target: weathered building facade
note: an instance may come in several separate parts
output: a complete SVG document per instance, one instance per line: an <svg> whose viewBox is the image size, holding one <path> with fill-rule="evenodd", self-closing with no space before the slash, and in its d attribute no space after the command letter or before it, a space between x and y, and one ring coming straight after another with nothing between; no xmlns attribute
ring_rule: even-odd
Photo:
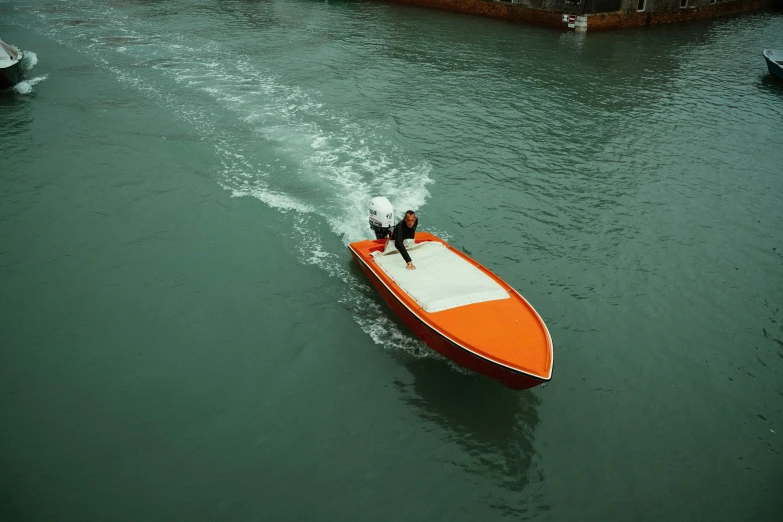
<svg viewBox="0 0 783 522"><path fill-rule="evenodd" d="M578 31L614 29L664 23L696 20L721 16L771 7L782 4L781 0L508 0L391 0L391 1L498 18L518 22L563 29L569 29L568 15L572 15L571 27Z"/></svg>

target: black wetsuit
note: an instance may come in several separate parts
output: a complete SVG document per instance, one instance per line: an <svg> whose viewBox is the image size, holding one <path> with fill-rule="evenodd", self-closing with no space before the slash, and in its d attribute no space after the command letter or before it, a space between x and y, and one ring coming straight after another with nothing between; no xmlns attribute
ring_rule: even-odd
<svg viewBox="0 0 783 522"><path fill-rule="evenodd" d="M404 219L395 226L392 236L395 246L407 263L411 263L411 259L404 245L404 239L415 239L415 231L418 224L418 218L410 229L405 223Z"/></svg>

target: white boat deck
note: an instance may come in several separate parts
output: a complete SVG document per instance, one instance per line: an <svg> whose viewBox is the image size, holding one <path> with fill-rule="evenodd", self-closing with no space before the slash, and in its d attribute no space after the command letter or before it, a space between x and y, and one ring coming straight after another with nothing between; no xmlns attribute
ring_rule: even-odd
<svg viewBox="0 0 783 522"><path fill-rule="evenodd" d="M772 49L766 49L763 51L763 55L772 61L779 64L783 63L783 51Z"/></svg>
<svg viewBox="0 0 783 522"><path fill-rule="evenodd" d="M0 40L0 68L6 68L11 66L19 62L22 57L22 53L12 46Z"/></svg>
<svg viewBox="0 0 783 522"><path fill-rule="evenodd" d="M374 258L377 264L397 285L426 311L432 313L477 303L510 298L509 293L495 281L472 264L456 254L440 243L431 241L417 244L407 249L417 270L407 270L405 261L396 250L385 254L378 253Z"/></svg>

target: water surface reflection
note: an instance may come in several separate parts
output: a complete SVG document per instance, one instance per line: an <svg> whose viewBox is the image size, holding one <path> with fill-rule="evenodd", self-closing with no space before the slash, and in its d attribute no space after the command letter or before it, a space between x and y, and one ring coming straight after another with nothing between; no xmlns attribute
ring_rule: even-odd
<svg viewBox="0 0 783 522"><path fill-rule="evenodd" d="M531 390L521 392L508 389L482 376L456 370L443 359L408 360L404 364L414 377L412 382L395 381L401 400L416 409L416 415L425 421L424 426L442 430L441 438L444 445L456 444L463 453L452 458L451 463L471 475L492 480L502 489L500 493L484 499L489 506L508 516L525 519L550 507L542 500L540 491L544 480L544 473L534 445L536 428L539 423L538 410L542 400Z"/></svg>

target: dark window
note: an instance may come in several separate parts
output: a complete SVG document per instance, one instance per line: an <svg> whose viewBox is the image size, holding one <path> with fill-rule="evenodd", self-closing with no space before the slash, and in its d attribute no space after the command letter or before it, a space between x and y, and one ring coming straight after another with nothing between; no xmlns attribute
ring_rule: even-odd
<svg viewBox="0 0 783 522"><path fill-rule="evenodd" d="M644 11L646 6L646 0L638 0L638 2L637 11L640 12Z"/></svg>
<svg viewBox="0 0 783 522"><path fill-rule="evenodd" d="M681 0L680 5L681 8L683 8L687 7L688 3L688 0Z"/></svg>
<svg viewBox="0 0 783 522"><path fill-rule="evenodd" d="M584 13L600 13L621 11L623 0L585 0Z"/></svg>

